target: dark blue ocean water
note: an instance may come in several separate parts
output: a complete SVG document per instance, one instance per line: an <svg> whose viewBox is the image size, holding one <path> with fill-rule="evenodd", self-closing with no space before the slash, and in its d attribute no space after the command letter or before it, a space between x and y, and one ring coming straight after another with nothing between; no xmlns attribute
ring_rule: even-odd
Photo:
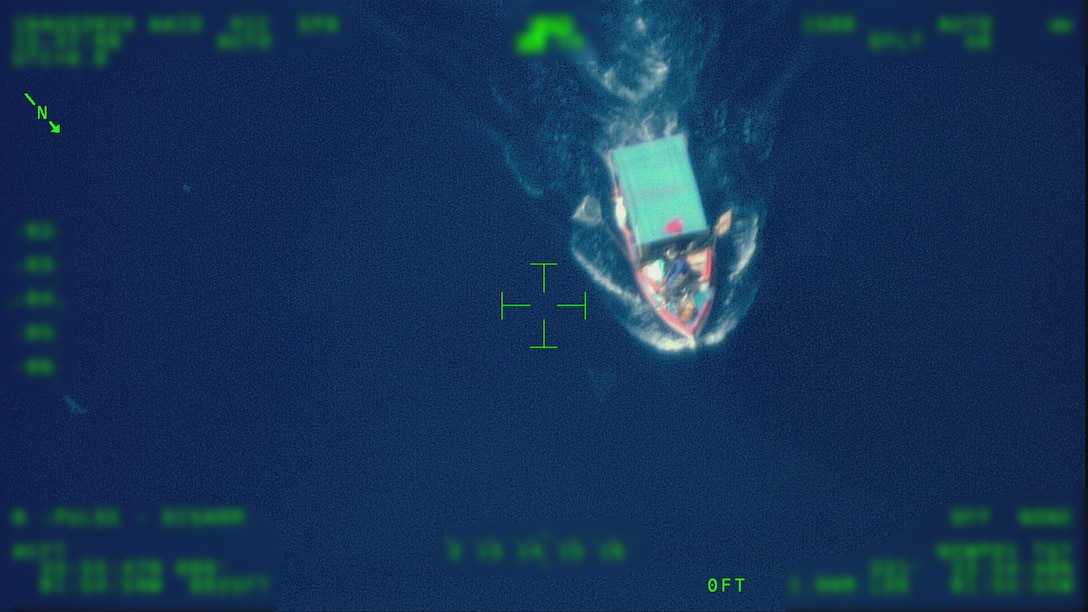
<svg viewBox="0 0 1088 612"><path fill-rule="evenodd" d="M959 496L1084 486L1084 67L1058 63L874 62L812 49L790 69L791 51L710 56L698 77L700 99L765 100L774 87L775 132L758 255L758 291L752 307L720 347L685 358L663 357L636 340L600 303L600 291L572 259L568 217L576 202L557 191L530 198L504 160L503 144L535 142L539 104L514 123L496 107L490 86L517 89L507 65L496 70L460 36L487 11L444 9L413 23L409 10L355 9L351 43L334 53L232 61L159 52L135 57L104 73L5 75L4 113L23 113L22 91L38 92L63 119L63 138L43 139L24 122L4 120L3 205L6 220L45 214L63 229L68 278L67 348L74 364L61 391L43 396L14 396L0 409L0 500L18 502L184 502L244 505L275 524L282 553L280 609L769 609L782 607L786 568L799 559L859 551ZM633 524L644 546L645 566L626 576L464 576L438 561L446 536L470 524L498 532L562 520ZM585 322L573 309L548 316L547 339L557 350L531 350L541 338L540 316L531 308L498 317L500 290L513 302L589 300ZM745 594L725 600L706 596L711 576L745 576ZM725 24L721 48L734 51L739 25L709 11L703 22ZM438 19L452 19L451 40L430 36ZM545 297L533 262L552 262Z"/></svg>

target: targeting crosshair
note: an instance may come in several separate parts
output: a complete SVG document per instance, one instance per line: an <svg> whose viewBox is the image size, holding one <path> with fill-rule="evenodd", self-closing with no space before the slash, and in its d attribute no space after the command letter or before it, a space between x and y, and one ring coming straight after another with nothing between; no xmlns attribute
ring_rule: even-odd
<svg viewBox="0 0 1088 612"><path fill-rule="evenodd" d="M532 304L524 303L505 303L505 292L500 291L500 320L505 320L505 308L529 308ZM554 306L561 308L568 307L580 307L583 311L583 320L587 320L587 292L583 291L583 301L580 303L559 303ZM546 338L546 318L542 318L542 339L540 345L530 345L530 349L557 349L558 345L548 345ZM546 271L548 266L557 266L558 264L554 262L531 262L530 266L537 266L541 267L542 275L542 289L541 294L546 293Z"/></svg>

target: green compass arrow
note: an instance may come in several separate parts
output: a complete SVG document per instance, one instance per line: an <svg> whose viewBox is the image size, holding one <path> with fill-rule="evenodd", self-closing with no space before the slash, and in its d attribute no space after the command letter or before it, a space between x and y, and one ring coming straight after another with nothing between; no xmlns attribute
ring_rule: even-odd
<svg viewBox="0 0 1088 612"><path fill-rule="evenodd" d="M61 132L61 125L52 121L48 121L51 127L50 133L56 134ZM45 107L38 107L38 119L46 119L47 111ZM38 106L30 95L29 93L24 92L24 96L33 106Z"/></svg>

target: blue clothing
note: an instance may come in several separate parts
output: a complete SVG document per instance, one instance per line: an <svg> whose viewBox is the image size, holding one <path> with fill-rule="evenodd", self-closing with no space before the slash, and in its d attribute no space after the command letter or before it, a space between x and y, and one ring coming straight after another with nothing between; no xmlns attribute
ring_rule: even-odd
<svg viewBox="0 0 1088 612"><path fill-rule="evenodd" d="M690 268L685 257L680 256L671 261L668 266L664 281L664 287L668 289L672 288L678 281L684 277Z"/></svg>

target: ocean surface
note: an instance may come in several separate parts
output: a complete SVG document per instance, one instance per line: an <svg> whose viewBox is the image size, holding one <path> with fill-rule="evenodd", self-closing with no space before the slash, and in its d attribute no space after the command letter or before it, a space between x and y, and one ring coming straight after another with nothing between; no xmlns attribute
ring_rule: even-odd
<svg viewBox="0 0 1088 612"><path fill-rule="evenodd" d="M503 24L492 5L352 6L346 43L328 52L236 59L161 51L135 52L106 71L4 72L0 210L5 232L29 217L54 219L64 246L64 370L58 386L31 389L8 371L0 381L0 502L11 503L215 504L243 506L273 525L280 557L275 599L281 610L520 609L782 609L788 568L797 561L856 552L883 541L917 517L966 497L1085 486L1085 161L1084 66L1062 62L877 61L799 43L782 32L780 10L648 2L609 4L597 61L508 58L495 50ZM587 194L607 205L609 184L601 153L616 145L686 132L710 218L733 206L744 238L724 249L712 341L679 349L645 316L616 245L570 218ZM555 567L526 575L507 566L459 569L447 557L453 536L531 533L570 524L586 537L622 524L641 559L616 575ZM48 139L27 113L24 91L48 101L64 132ZM709 577L746 577L743 593L707 594Z"/></svg>

